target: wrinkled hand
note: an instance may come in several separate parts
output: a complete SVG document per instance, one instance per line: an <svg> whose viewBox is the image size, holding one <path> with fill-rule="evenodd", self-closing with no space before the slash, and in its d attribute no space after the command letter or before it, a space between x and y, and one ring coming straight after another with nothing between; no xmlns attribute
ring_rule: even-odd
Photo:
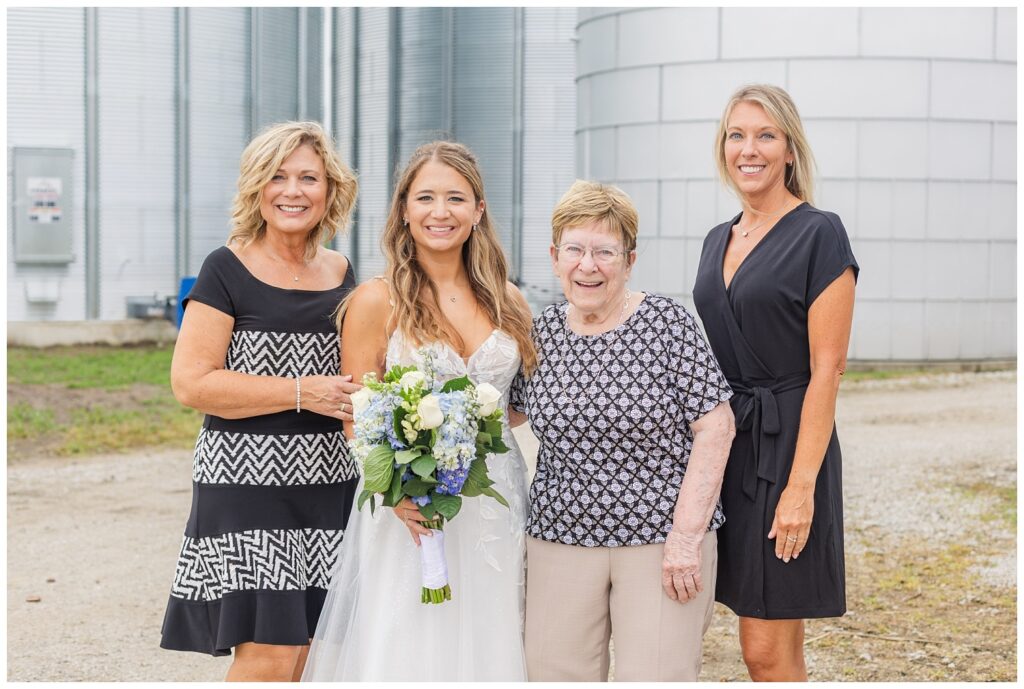
<svg viewBox="0 0 1024 689"><path fill-rule="evenodd" d="M350 395L363 387L360 383L351 382L351 375L319 376L303 376L301 380L302 409L334 418L343 421L353 421L353 409Z"/></svg>
<svg viewBox="0 0 1024 689"><path fill-rule="evenodd" d="M695 536L691 536L671 530L664 545L664 556L662 568L662 582L664 590L670 599L683 603L693 599L703 590L701 575L701 546L705 533Z"/></svg>
<svg viewBox="0 0 1024 689"><path fill-rule="evenodd" d="M814 509L813 488L799 488L788 486L781 494L768 539L776 539L775 552L777 557L788 563L791 557L796 558L806 545L810 532Z"/></svg>
<svg viewBox="0 0 1024 689"><path fill-rule="evenodd" d="M420 546L420 535L431 537L433 536L432 531L419 522L429 521L430 520L420 513L417 506L412 502L410 498L406 497L393 508L395 516L402 521L408 529L416 545Z"/></svg>

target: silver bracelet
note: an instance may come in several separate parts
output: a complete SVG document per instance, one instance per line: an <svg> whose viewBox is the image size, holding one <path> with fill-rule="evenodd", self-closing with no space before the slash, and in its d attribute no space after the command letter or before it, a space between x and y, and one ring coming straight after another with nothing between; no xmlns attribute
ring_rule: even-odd
<svg viewBox="0 0 1024 689"><path fill-rule="evenodd" d="M295 379L296 393L296 413L301 413L301 376L296 375Z"/></svg>

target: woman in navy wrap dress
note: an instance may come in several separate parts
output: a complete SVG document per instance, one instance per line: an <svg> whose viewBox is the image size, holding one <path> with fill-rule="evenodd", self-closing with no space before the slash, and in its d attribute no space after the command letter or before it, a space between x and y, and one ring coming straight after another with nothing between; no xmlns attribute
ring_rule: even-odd
<svg viewBox="0 0 1024 689"><path fill-rule="evenodd" d="M726 521L719 534L719 564L716 598L740 616L740 640L748 670L753 680L806 680L803 652L804 618L841 616L846 610L840 446L834 424L836 394L846 362L858 265L839 216L811 206L813 160L795 107L786 92L771 86L747 86L736 92L727 107L719 128L716 155L720 175L742 200L743 212L711 230L704 243L693 298L712 349L735 394L732 402L737 432L724 477L722 500Z"/></svg>

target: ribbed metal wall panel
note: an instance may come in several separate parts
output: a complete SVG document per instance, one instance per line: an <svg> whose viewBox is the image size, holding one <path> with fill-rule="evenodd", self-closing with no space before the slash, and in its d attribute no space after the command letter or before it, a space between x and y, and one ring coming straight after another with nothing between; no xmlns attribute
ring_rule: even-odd
<svg viewBox="0 0 1024 689"><path fill-rule="evenodd" d="M190 56L189 130L190 206L188 210L191 236L189 264L190 274L195 274L208 254L226 241L230 228L231 205L236 189L240 155L245 146L249 115L248 101L249 57L248 10L241 8L190 8L188 24Z"/></svg>
<svg viewBox="0 0 1024 689"><path fill-rule="evenodd" d="M358 45L355 30L355 16L359 9L348 7L325 10L332 19L332 84L331 97L332 115L331 130L337 144L339 153L344 163L353 169L359 177L358 162L356 155L356 135L354 113L357 101L354 96L356 51ZM353 256L354 240L354 227L357 222L362 202L362 186L364 182L360 177L360 190L353 213L353 223L348 226L346 234L336 237L334 248L347 256Z"/></svg>
<svg viewBox="0 0 1024 689"><path fill-rule="evenodd" d="M305 65L305 74L304 103L300 104L300 119L322 121L323 115L323 25L325 8L303 8L299 11L305 15L305 34L303 43L296 45Z"/></svg>
<svg viewBox="0 0 1024 689"><path fill-rule="evenodd" d="M297 49L299 8L260 8L251 10L259 16L255 26L256 65L254 103L254 133L272 123L298 119L299 67L299 53Z"/></svg>
<svg viewBox="0 0 1024 689"><path fill-rule="evenodd" d="M576 10L571 8L526 8L524 20L523 173L522 266L520 276L523 291L536 313L541 306L564 299L560 285L553 272L548 249L551 241L550 215L558 200L574 181L576 106L575 81L575 47L573 42L576 22Z"/></svg>
<svg viewBox="0 0 1024 689"><path fill-rule="evenodd" d="M102 8L98 14L99 174L101 319L124 319L126 296L174 295L177 278L174 267L175 207L179 200L175 194L175 61L174 10L170 8L127 9Z"/></svg>
<svg viewBox="0 0 1024 689"><path fill-rule="evenodd" d="M364 280L381 273L384 266L384 259L380 250L379 237L385 221L390 200L392 171L389 167L390 131L391 121L389 95L391 87L389 80L391 61L391 31L394 11L387 8L359 8L357 29L359 33L358 88L354 96L358 102L359 137L357 141L360 179L359 224L353 231L358 232L358 254L354 258L360 279Z"/></svg>
<svg viewBox="0 0 1024 689"><path fill-rule="evenodd" d="M452 48L447 42L445 28L453 13L451 8L425 8L403 8L401 15L401 65L399 71L399 125L398 160L400 165L404 163L418 145L451 135L446 130L446 115L449 111L451 98L450 77L446 70L445 53Z"/></svg>
<svg viewBox="0 0 1024 689"><path fill-rule="evenodd" d="M77 320L85 318L84 258L85 150L84 115L84 10L72 8L9 8L7 14L7 147L61 147L74 149L72 209L74 261L66 266L18 265L13 260L13 239L11 231L7 232L7 318L12 321L33 320ZM54 283L58 284L58 301L54 304L29 304L26 293Z"/></svg>
<svg viewBox="0 0 1024 689"><path fill-rule="evenodd" d="M454 25L453 126L456 139L470 147L476 153L482 169L489 211L508 255L511 255L513 184L513 113L515 81L514 76L514 8L461 8L455 11Z"/></svg>

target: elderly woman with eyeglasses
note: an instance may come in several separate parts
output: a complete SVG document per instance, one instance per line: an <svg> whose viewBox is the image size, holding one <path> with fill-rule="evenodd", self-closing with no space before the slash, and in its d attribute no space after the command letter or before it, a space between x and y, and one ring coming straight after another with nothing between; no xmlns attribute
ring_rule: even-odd
<svg viewBox="0 0 1024 689"><path fill-rule="evenodd" d="M513 421L524 412L540 442L527 527L527 591L525 641L528 677L532 681L607 681L610 639L614 637L616 681L696 680L700 669L702 635L711 621L716 573L716 532L725 519L716 503L734 429L729 386L693 318L680 304L657 294L630 291L627 282L636 259L637 211L626 194L614 187L577 180L553 212L552 264L568 300L548 307L535 319L533 336L539 355L538 367L529 378L518 378L511 394Z"/></svg>

